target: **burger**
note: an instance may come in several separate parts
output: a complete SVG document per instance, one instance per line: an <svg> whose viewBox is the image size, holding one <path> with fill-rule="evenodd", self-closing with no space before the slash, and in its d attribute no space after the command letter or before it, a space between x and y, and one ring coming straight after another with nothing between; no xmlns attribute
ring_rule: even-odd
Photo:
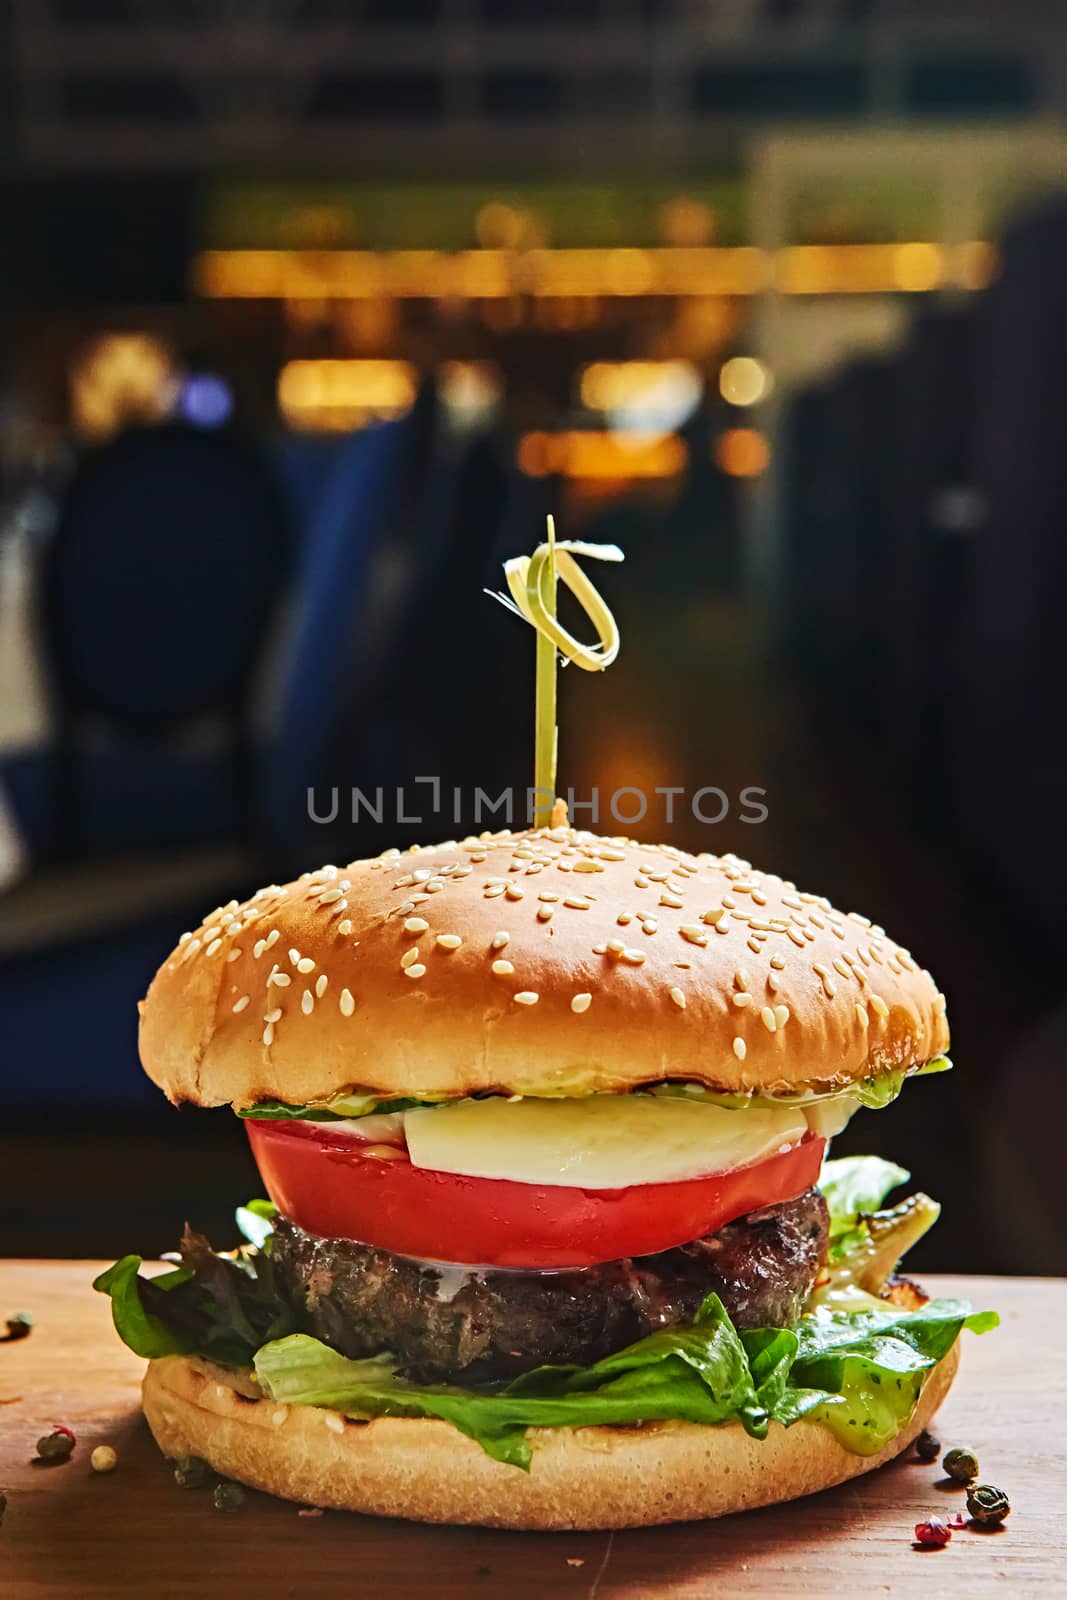
<svg viewBox="0 0 1067 1600"><path fill-rule="evenodd" d="M246 1244L221 1252L187 1226L174 1267L151 1276L129 1255L98 1278L125 1343L148 1360L142 1402L153 1436L169 1458L201 1457L219 1474L305 1504L428 1521L534 1529L626 1527L714 1516L810 1493L875 1468L901 1452L929 1421L954 1379L960 1331L996 1322L959 1301L930 1300L896 1268L939 1211L924 1194L885 1206L907 1172L873 1156L827 1161L827 1143L861 1109L887 1105L909 1078L948 1067L945 1002L931 976L876 925L741 861L558 827L486 835L322 869L216 909L161 967L140 1010L144 1068L174 1103L232 1107L245 1124L268 1197L237 1212Z"/></svg>

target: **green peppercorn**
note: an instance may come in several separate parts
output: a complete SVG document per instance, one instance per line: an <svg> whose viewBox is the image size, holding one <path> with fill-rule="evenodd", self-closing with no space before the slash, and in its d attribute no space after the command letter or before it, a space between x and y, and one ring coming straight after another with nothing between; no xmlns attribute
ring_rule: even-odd
<svg viewBox="0 0 1067 1600"><path fill-rule="evenodd" d="M75 1436L67 1429L56 1429L47 1435L41 1437L37 1443L37 1459L42 1462L59 1463L69 1459L75 1446Z"/></svg>
<svg viewBox="0 0 1067 1600"><path fill-rule="evenodd" d="M915 1449L918 1459L923 1462L931 1462L936 1460L941 1450L941 1443L929 1430L923 1430L915 1439Z"/></svg>
<svg viewBox="0 0 1067 1600"><path fill-rule="evenodd" d="M243 1506L246 1497L243 1489L237 1484L226 1480L216 1485L213 1495L213 1502L215 1510L226 1513L235 1512Z"/></svg>
<svg viewBox="0 0 1067 1600"><path fill-rule="evenodd" d="M199 1489L207 1486L211 1476L211 1469L208 1463L201 1458L191 1456L177 1460L174 1470L174 1477L180 1487L190 1489Z"/></svg>
<svg viewBox="0 0 1067 1600"><path fill-rule="evenodd" d="M945 1454L942 1464L947 1475L958 1482L966 1484L972 1482L978 1477L980 1469L977 1454L969 1447L955 1447Z"/></svg>
<svg viewBox="0 0 1067 1600"><path fill-rule="evenodd" d="M30 1312L19 1312L14 1313L6 1319L6 1334L2 1336L5 1341L15 1341L28 1336L34 1324L34 1317Z"/></svg>
<svg viewBox="0 0 1067 1600"><path fill-rule="evenodd" d="M975 1524L984 1527L998 1526L1010 1513L1011 1508L1009 1498L1005 1492L990 1484L977 1484L968 1488L966 1501L968 1513Z"/></svg>

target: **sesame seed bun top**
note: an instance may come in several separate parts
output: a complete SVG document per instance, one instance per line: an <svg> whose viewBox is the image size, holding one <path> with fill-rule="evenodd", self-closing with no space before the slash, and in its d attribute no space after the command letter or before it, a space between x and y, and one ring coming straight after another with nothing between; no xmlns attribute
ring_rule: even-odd
<svg viewBox="0 0 1067 1600"><path fill-rule="evenodd" d="M931 977L877 927L733 856L716 857L560 828L488 835L319 870L218 909L181 942L154 979L141 1010L140 1049L147 1074L174 1100L245 1108L270 1097L300 1104L359 1087L386 1096L460 1096L480 1091L571 1095L623 1091L668 1078L694 1081L723 1092L785 1093L840 1088L860 1079L920 1066L944 1052L949 1041L944 1002Z"/></svg>

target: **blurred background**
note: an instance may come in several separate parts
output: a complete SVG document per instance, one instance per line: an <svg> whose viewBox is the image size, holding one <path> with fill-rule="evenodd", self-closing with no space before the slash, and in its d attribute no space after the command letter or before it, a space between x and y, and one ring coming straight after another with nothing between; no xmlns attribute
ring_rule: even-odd
<svg viewBox="0 0 1067 1600"><path fill-rule="evenodd" d="M185 1217L230 1243L232 1207L259 1186L232 1113L172 1110L139 1071L135 1003L179 934L210 907L311 866L469 829L473 791L531 782L533 637L486 596L507 557L534 549L551 510L562 535L618 542L627 565L593 573L622 624L623 655L606 676L561 675L561 782L578 790L715 785L730 799L720 823L651 813L628 832L746 857L875 918L933 968L950 1001L956 1070L857 1120L840 1145L894 1156L946 1205L918 1264L960 1270L1067 1271L1061 1133L1067 1108L1063 713L1067 627L1067 33L1036 0L426 0L7 0L0 10L0 1170L4 1254L105 1255L170 1248ZM433 774L464 795L460 817L352 819L345 797ZM746 785L765 789L766 820L754 825L736 799Z"/></svg>

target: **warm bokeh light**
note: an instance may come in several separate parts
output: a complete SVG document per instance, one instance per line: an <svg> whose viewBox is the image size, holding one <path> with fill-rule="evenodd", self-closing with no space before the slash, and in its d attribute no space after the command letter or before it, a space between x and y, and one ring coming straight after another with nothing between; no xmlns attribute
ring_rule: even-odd
<svg viewBox="0 0 1067 1600"><path fill-rule="evenodd" d="M744 356L734 356L724 363L719 374L719 387L721 395L729 404L739 407L747 407L758 404L769 396L773 387L772 375L766 365L754 357Z"/></svg>
<svg viewBox="0 0 1067 1600"><path fill-rule="evenodd" d="M754 478L760 476L769 467L771 456L769 442L764 434L752 428L734 428L723 431L714 442L713 457L719 468L729 477Z"/></svg>
<svg viewBox="0 0 1067 1600"><path fill-rule="evenodd" d="M477 426L485 422L499 404L503 391L503 379L499 368L494 362L453 360L442 363L437 375L438 390L443 404L453 425L462 428Z"/></svg>
<svg viewBox="0 0 1067 1600"><path fill-rule="evenodd" d="M749 296L775 286L782 293L803 295L923 292L950 282L966 290L983 286L980 268L988 273L989 246L974 240L950 254L934 243L916 241L905 244L793 245L772 254L753 247L660 247L644 249L497 248L462 251L356 251L218 250L201 252L193 266L195 291L207 298L322 299L341 301L383 297L492 300L527 294L536 297Z"/></svg>
<svg viewBox="0 0 1067 1600"><path fill-rule="evenodd" d="M674 435L657 435L576 431L529 432L519 440L517 462L522 472L533 477L556 475L577 479L621 481L674 477L684 469L689 455L685 442Z"/></svg>
<svg viewBox="0 0 1067 1600"><path fill-rule="evenodd" d="M77 432L87 437L104 438L131 422L159 422L170 412L176 393L176 377L170 352L162 341L143 332L104 335L85 350L72 368L70 382L72 422Z"/></svg>
<svg viewBox="0 0 1067 1600"><path fill-rule="evenodd" d="M582 405L589 410L608 413L639 403L665 382L699 383L699 375L691 363L683 361L638 361L616 362L601 361L592 363L582 369L579 376L579 393Z"/></svg>
<svg viewBox="0 0 1067 1600"><path fill-rule="evenodd" d="M287 424L295 429L310 431L346 430L370 421L389 420L403 415L414 402L417 381L415 369L407 362L392 360L298 360L289 362L279 373L277 388L278 406Z"/></svg>
<svg viewBox="0 0 1067 1600"><path fill-rule="evenodd" d="M943 252L939 247L929 243L910 243L897 246L894 261L894 270L897 286L907 292L926 292L938 287L941 281L943 265Z"/></svg>

